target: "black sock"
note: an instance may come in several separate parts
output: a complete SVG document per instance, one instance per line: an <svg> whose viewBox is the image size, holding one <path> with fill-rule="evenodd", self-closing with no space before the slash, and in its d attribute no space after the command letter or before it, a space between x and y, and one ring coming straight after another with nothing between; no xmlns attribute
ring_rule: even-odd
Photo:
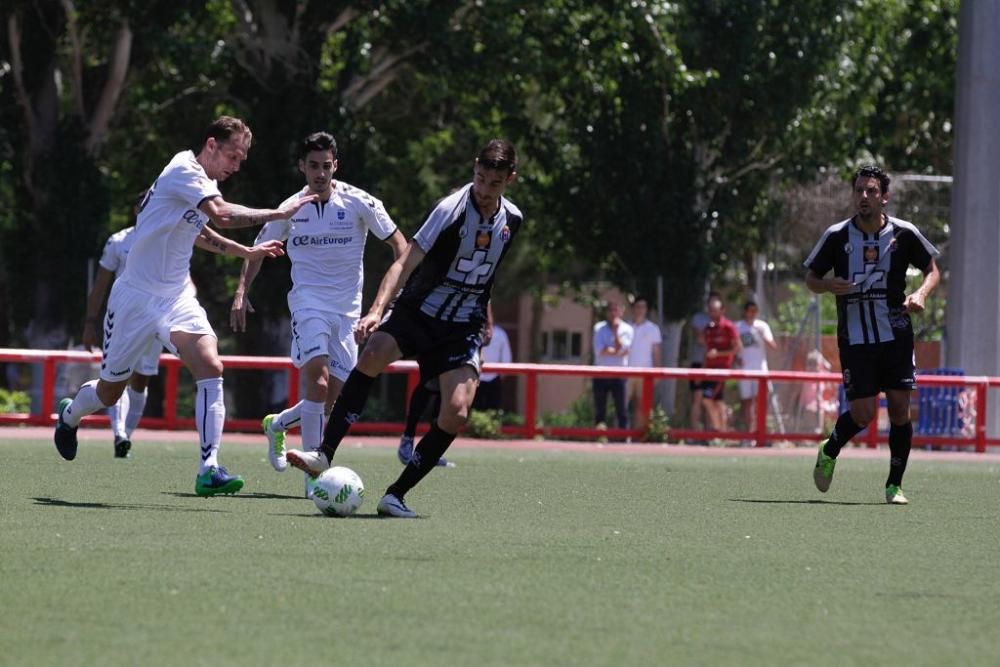
<svg viewBox="0 0 1000 667"><path fill-rule="evenodd" d="M423 385L418 385L415 389L411 397L408 408L405 427L403 435L412 438L415 436L416 427L425 412L428 403L431 397L431 392L426 389Z"/></svg>
<svg viewBox="0 0 1000 667"><path fill-rule="evenodd" d="M339 396L334 405L324 433L321 449L331 461L338 446L351 427L360 417L375 378L366 375L355 369L351 373L345 383Z"/></svg>
<svg viewBox="0 0 1000 667"><path fill-rule="evenodd" d="M828 456L835 458L839 455L841 449L858 433L866 427L856 423L848 410L841 414L836 423L828 439L827 443L824 447L824 453Z"/></svg>
<svg viewBox="0 0 1000 667"><path fill-rule="evenodd" d="M889 432L889 446L891 455L890 462L890 469L886 486L892 485L901 486L902 480L907 464L909 454L911 449L913 428L911 421L903 425L891 424Z"/></svg>
<svg viewBox="0 0 1000 667"><path fill-rule="evenodd" d="M446 433L435 422L428 433L422 438L415 448L413 456L396 481L388 487L387 493L392 494L401 499L435 467L438 461L454 440L457 434Z"/></svg>

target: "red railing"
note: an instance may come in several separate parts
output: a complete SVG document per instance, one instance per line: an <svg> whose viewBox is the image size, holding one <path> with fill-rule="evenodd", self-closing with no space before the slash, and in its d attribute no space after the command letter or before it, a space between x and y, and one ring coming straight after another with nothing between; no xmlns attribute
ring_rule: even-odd
<svg viewBox="0 0 1000 667"><path fill-rule="evenodd" d="M697 439L751 440L759 447L773 441L817 441L825 437L825 433L805 432L774 432L768 430L769 382L812 383L841 383L840 374L822 372L721 370L676 368L606 368L590 366L515 363L509 364L484 364L484 371L525 377L525 407L522 426L504 426L503 433L530 439L538 435L557 437L577 437L640 438L644 433L638 429L545 426L538 424L538 376L613 377L637 377L642 379L639 409L648 419L652 409L655 382L659 380L754 380L759 385L753 431L706 431L676 428L668 429L672 441ZM974 430L972 436L952 435L940 436L914 435L914 445L944 445L973 446L977 452L985 452L987 446L1000 445L1000 438L987 436L988 390L1000 386L1000 377L918 375L918 385L922 387L950 387L974 389L976 402ZM43 368L40 406L54 406L57 363L94 363L100 361L100 354L72 351L28 350L0 348L0 362L41 364ZM182 363L177 357L161 355L160 364L165 370L163 417L143 417L143 428L172 429L194 429L194 418L177 416L177 394ZM225 355L222 360L226 369L241 369L286 371L290 374L288 405L294 405L299 399L299 372L286 357L270 357ZM0 414L0 424L53 425L56 416L44 409L38 413ZM361 434L385 433L399 434L403 425L396 422L358 422L351 431ZM407 395L419 382L415 362L401 361L391 365L386 372L407 374ZM258 419L227 418L227 430L254 431L260 428ZM870 448L886 441L887 436L878 432L876 418L867 430L865 441ZM107 424L107 416L86 417L85 423Z"/></svg>

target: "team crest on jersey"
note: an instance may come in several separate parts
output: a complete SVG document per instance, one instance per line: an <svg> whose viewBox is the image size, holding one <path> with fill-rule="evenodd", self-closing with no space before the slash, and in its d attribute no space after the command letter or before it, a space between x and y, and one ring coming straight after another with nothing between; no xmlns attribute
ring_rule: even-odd
<svg viewBox="0 0 1000 667"><path fill-rule="evenodd" d="M489 246L491 236L489 230L481 230L476 233L475 245L477 249L485 248Z"/></svg>
<svg viewBox="0 0 1000 667"><path fill-rule="evenodd" d="M509 226L505 225L501 231L500 237L501 241L505 243L509 241L511 236L511 232Z"/></svg>
<svg viewBox="0 0 1000 667"><path fill-rule="evenodd" d="M467 226L463 225L459 228L458 235L460 239L462 239L466 237L468 233L468 231Z"/></svg>
<svg viewBox="0 0 1000 667"><path fill-rule="evenodd" d="M346 217L346 213L343 209L339 209L337 212L337 219L340 220L344 220Z"/></svg>
<svg viewBox="0 0 1000 667"><path fill-rule="evenodd" d="M853 245L849 242L845 243L845 244L843 249L846 254L851 254L853 251Z"/></svg>

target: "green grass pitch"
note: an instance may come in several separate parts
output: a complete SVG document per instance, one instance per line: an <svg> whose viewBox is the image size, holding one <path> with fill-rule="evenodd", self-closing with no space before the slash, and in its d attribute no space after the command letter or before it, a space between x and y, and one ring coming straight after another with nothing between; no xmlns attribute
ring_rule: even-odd
<svg viewBox="0 0 1000 667"><path fill-rule="evenodd" d="M811 487L811 458L661 456L455 448L448 454L460 467L436 470L407 499L423 517L414 521L375 519L375 503L400 468L391 449L343 447L337 462L357 470L367 484L367 499L356 518L325 518L301 495L302 475L293 469L279 476L266 464L263 447L232 443L223 449L223 463L248 480L239 496L202 499L193 495L197 444L138 442L129 461L112 460L110 443L84 442L76 462L62 462L49 441L0 441L0 665L544 665L902 665L997 664L1000 616L997 464L913 460L905 485L912 505L894 508L881 502L886 460L842 460L830 493L822 496Z"/></svg>

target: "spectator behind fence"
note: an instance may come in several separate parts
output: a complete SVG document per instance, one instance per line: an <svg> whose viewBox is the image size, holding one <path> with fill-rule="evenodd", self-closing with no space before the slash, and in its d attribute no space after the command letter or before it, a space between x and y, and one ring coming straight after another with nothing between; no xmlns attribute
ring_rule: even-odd
<svg viewBox="0 0 1000 667"><path fill-rule="evenodd" d="M648 301L641 297L636 299L633 305L633 342L629 353L628 362L629 367L661 367L661 350L662 336L659 326L647 319L648 311ZM635 416L634 424L639 428L646 428L647 417L640 409L640 399L642 395L643 379L634 377L629 379L629 397L634 402Z"/></svg>
<svg viewBox="0 0 1000 667"><path fill-rule="evenodd" d="M756 317L760 310L756 302L749 301L744 305L743 318L736 324L743 350L740 354L741 369L768 371L767 356L767 349L777 350L777 345L771 330L767 322ZM754 402L758 392L759 383L755 380L740 380L741 416L745 430L752 430Z"/></svg>
<svg viewBox="0 0 1000 667"><path fill-rule="evenodd" d="M502 398L502 387L503 377L496 373L481 373L480 382L473 404L473 410L501 410ZM493 324L487 334L488 342L479 350L482 363L509 363L513 360L508 336L504 329L497 324Z"/></svg>
<svg viewBox="0 0 1000 667"><path fill-rule="evenodd" d="M705 306L702 310L692 315L690 322L688 350L689 367L694 368L702 368L704 364L705 349L703 342L703 331L710 321L707 311L708 300L720 297L719 292L711 291L708 295ZM701 394L703 381L691 379L689 383L689 390L691 395L690 424L691 429L702 429L706 427L703 417Z"/></svg>
<svg viewBox="0 0 1000 667"><path fill-rule="evenodd" d="M619 302L609 301L606 310L606 319L595 326L593 336L594 364L598 366L613 367L628 367L628 357L633 341L633 328L622 320L623 308ZM625 429L628 424L627 411L625 399L626 379L622 378L599 377L593 379L593 390L595 405L595 424L606 424L607 399L609 392L614 402L618 426Z"/></svg>
<svg viewBox="0 0 1000 667"><path fill-rule="evenodd" d="M705 360L704 364L706 369L732 369L737 355L742 351L739 334L735 325L725 317L722 300L718 297L711 297L708 302L708 315L710 320L702 333L702 343L705 348ZM727 430L728 417L723 398L724 379L717 381L707 381L702 384L702 397L704 408L708 418L710 430L721 431Z"/></svg>

